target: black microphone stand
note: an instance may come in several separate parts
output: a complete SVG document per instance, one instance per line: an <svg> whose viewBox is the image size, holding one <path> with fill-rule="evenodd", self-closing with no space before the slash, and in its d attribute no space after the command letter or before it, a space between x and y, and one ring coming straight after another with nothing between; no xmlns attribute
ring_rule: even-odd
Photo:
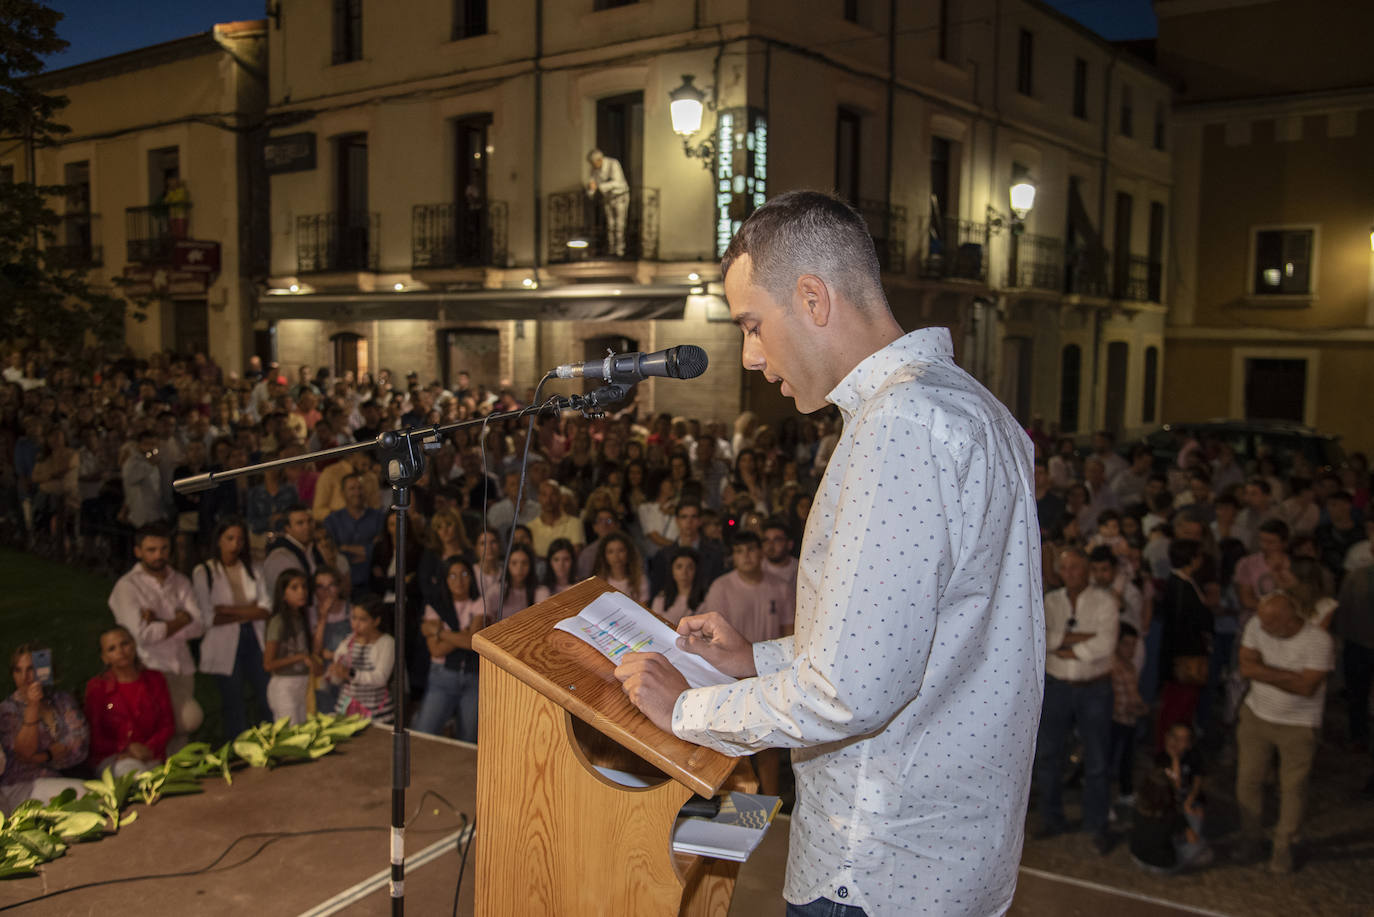
<svg viewBox="0 0 1374 917"><path fill-rule="evenodd" d="M391 509L396 518L395 556L395 663L393 667L392 793L390 858L392 915L404 914L404 857L405 795L409 782L409 734L405 726L405 672L406 559L405 547L407 514L410 504L410 488L423 474L426 453L440 450L444 434L466 427L534 415L546 411L578 410L588 417L600 415L600 407L623 399L631 386L622 383L609 385L586 394L555 395L546 402L533 404L520 410L499 412L448 424L383 432L374 439L223 471L202 473L175 481L172 486L182 494L208 490L221 483L263 471L375 449L379 455L394 497ZM549 373L541 381L536 392L553 376Z"/></svg>

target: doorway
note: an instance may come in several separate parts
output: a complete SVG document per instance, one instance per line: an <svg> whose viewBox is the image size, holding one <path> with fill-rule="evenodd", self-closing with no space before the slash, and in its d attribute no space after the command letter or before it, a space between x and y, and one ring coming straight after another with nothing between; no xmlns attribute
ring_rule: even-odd
<svg viewBox="0 0 1374 917"><path fill-rule="evenodd" d="M457 156L455 182L454 257L451 264L490 264L488 213L488 130L492 122L490 113L459 118L455 123L455 136Z"/></svg>
<svg viewBox="0 0 1374 917"><path fill-rule="evenodd" d="M208 337L208 313L206 299L197 300L177 300L172 302L174 319L174 349L177 354L189 355L199 351L209 354Z"/></svg>
<svg viewBox="0 0 1374 917"><path fill-rule="evenodd" d="M1118 434L1124 429L1129 351L1129 346L1126 342L1116 341L1107 345L1104 428L1113 434Z"/></svg>
<svg viewBox="0 0 1374 917"><path fill-rule="evenodd" d="M367 136L364 132L339 136L336 140L336 196L337 232L332 269L367 270L370 264L370 225L368 195L368 157Z"/></svg>

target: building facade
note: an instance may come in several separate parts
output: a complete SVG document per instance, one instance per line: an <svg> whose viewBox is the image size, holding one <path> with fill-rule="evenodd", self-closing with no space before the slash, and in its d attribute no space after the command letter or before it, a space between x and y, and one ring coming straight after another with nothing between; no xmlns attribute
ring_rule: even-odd
<svg viewBox="0 0 1374 917"><path fill-rule="evenodd" d="M1159 65L1180 81L1173 126L1179 207L1174 212L1174 236L1179 254L1171 280L1171 311L1167 335L1171 368L1164 393L1172 420L1199 420L1217 417L1287 420L1344 435L1346 449L1374 449L1362 396L1374 382L1374 177L1367 164L1374 140L1374 67L1361 45L1374 29L1374 7L1331 0L1301 4L1287 0L1231 0L1227 3L1157 0Z"/></svg>
<svg viewBox="0 0 1374 917"><path fill-rule="evenodd" d="M31 151L14 146L0 160L0 168L13 180L28 181L30 160L38 184L67 185L70 193L53 205L62 218L51 244L67 262L87 269L91 283L137 300L147 318L126 321L126 343L136 354L171 349L187 354L201 350L226 367L239 368L255 346L252 335L256 277L264 273L265 239L254 233L249 152L266 103L265 22L219 24L210 32L40 75L34 81L41 90L70 100L58 117L71 129L54 144Z"/></svg>
<svg viewBox="0 0 1374 917"><path fill-rule="evenodd" d="M402 19L360 0L283 3L270 24L269 66L271 265L259 325L272 327L279 361L361 371L383 367L451 381L461 368L526 389L549 367L618 350L698 343L712 354L711 369L696 383L650 382L640 396L652 409L727 420L746 407L768 417L792 411L771 386L740 371L738 338L720 294L718 257L738 223L765 197L793 188L832 188L862 209L878 244L888 294L904 326L950 325L959 358L1028 422L1033 414L1078 434L1103 426L1129 433L1158 421L1170 183L1169 87L1149 65L1032 0L919 3L727 0L693 3L525 0L509 3L421 1ZM702 130L685 141L672 132L668 95L683 83L706 94ZM621 163L626 189L589 195L587 153L595 148ZM1024 222L1009 212L1008 189L1028 177L1039 191Z"/></svg>

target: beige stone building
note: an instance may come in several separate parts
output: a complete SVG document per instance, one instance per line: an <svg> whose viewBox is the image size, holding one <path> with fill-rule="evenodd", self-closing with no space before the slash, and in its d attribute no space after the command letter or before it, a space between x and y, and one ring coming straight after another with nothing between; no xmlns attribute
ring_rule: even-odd
<svg viewBox="0 0 1374 917"><path fill-rule="evenodd" d="M253 348L252 317L256 295L253 277L265 274L266 239L260 230L255 237L248 150L261 123L266 97L265 22L224 23L202 34L43 74L34 81L43 91L68 97L69 103L58 117L72 129L56 145L32 151L37 182L70 186L72 194L54 203L62 219L52 242L71 263L87 268L92 283L112 289L118 277L131 282L120 289L142 301L147 320L126 322L126 342L138 354L169 348L188 353L201 349L225 367L240 367ZM21 144L0 156L0 169L12 180L28 180L28 151ZM265 207L255 221L265 230Z"/></svg>
<svg viewBox="0 0 1374 917"><path fill-rule="evenodd" d="M1364 395L1374 383L1374 174L1368 166L1374 139L1374 68L1365 46L1374 29L1374 6L1337 0L1233 0L1204 3L1193 0L1158 0L1160 65L1178 78L1180 94L1173 121L1178 199L1173 228L1178 259L1171 280L1171 311L1167 336L1170 358L1165 394L1171 420L1197 420L1215 417L1288 420L1344 435L1346 449L1374 449Z"/></svg>
<svg viewBox="0 0 1374 917"><path fill-rule="evenodd" d="M282 363L417 373L450 382L460 368L525 389L550 367L618 350L700 343L713 359L703 380L646 384L640 397L654 409L727 419L746 406L770 417L792 410L772 388L740 371L738 337L720 295L717 255L756 201L794 187L834 189L861 207L878 242L890 297L905 327L942 323L953 329L960 359L1027 420L1035 413L1078 433L1104 425L1130 432L1159 420L1170 173L1167 85L1151 67L1033 0L948 3L800 0L417 2L401 17L361 0L299 0L279 7L269 37L271 268L258 313ZM668 96L686 76L706 95L702 130L685 141L673 133ZM589 197L587 153L597 147L621 163L627 191ZM1039 191L1023 226L1009 212L1008 189L1027 177Z"/></svg>

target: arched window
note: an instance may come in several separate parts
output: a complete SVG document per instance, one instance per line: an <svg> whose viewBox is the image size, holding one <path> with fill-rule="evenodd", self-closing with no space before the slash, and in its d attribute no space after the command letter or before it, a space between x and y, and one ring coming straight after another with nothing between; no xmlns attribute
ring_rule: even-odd
<svg viewBox="0 0 1374 917"><path fill-rule="evenodd" d="M1061 433L1073 433L1079 430L1079 418L1081 375L1081 348L1076 344L1069 344L1062 349L1061 360L1059 425Z"/></svg>
<svg viewBox="0 0 1374 917"><path fill-rule="evenodd" d="M1154 346L1146 347L1144 358L1143 401L1141 423L1156 423L1158 375L1159 349Z"/></svg>

